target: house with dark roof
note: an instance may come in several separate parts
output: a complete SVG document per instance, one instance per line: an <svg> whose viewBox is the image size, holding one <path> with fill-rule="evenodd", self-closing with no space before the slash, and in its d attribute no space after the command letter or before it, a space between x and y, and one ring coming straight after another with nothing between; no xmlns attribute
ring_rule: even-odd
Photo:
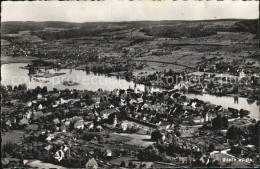
<svg viewBox="0 0 260 169"><path fill-rule="evenodd" d="M43 112L42 111L38 111L34 113L33 114L33 120L36 120L44 116Z"/></svg>

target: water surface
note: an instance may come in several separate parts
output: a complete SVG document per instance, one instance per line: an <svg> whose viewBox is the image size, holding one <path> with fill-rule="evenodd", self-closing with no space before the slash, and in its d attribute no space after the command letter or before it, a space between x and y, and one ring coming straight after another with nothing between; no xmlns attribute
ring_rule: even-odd
<svg viewBox="0 0 260 169"><path fill-rule="evenodd" d="M11 64L3 64L1 68L1 73L2 79L1 84L6 85L11 85L13 86L25 83L29 89L33 89L38 86L42 87L46 85L49 91L55 88L62 90L66 89L89 90L96 91L100 88L104 90L123 89L134 88L135 84L124 79L113 76L107 76L98 74L90 73L85 72L87 71L67 69L56 70L52 69L48 71L51 73L65 73L64 75L47 78L37 78L31 74L29 77L29 71L26 69L22 69L22 67L26 66L26 63L13 63ZM246 98L239 97L238 99L228 96L220 96L222 97L206 94L201 95L189 94L184 94L190 98L196 98L204 101L208 101L216 105L220 105L226 108L230 107L237 109L244 109L250 111L250 116L254 118L259 119L259 106L256 105L256 102L252 104L248 103ZM62 81L71 81L80 83L79 85L73 86L67 86L63 85ZM137 84L137 88L144 92L145 86L141 84ZM161 89L153 87L153 91L158 91ZM42 70L43 72L46 70Z"/></svg>

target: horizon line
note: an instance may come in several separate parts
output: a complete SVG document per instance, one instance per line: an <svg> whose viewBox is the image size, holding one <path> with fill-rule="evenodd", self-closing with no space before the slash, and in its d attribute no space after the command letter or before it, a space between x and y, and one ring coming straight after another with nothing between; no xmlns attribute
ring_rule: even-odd
<svg viewBox="0 0 260 169"><path fill-rule="evenodd" d="M16 20L16 21L15 20L11 21L1 21L1 23L10 22L39 22L39 23L42 22L60 22L75 23L79 23L77 24L84 23L103 23L107 22L112 23L129 22L154 22L171 21L184 21L188 22L197 21L210 21L227 20L259 20L259 16L258 18L254 18L250 19L246 18L228 18L212 19L206 19L198 20L200 19L196 20L198 19L192 20L179 19L173 20L166 20L168 19L164 20L139 20L123 21L91 21L77 22L67 21L57 20L53 20L37 21L30 20L26 21L20 21Z"/></svg>

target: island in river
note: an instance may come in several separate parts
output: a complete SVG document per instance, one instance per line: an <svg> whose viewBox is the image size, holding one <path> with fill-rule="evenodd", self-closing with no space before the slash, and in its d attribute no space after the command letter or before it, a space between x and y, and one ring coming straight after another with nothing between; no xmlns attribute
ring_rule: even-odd
<svg viewBox="0 0 260 169"><path fill-rule="evenodd" d="M81 84L70 80L67 81L63 81L63 85L68 86L74 86L79 85Z"/></svg>

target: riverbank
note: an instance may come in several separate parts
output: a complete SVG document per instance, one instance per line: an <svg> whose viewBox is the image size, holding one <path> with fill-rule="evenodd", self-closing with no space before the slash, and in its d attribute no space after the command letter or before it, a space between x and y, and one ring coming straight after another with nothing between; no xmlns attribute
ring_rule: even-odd
<svg viewBox="0 0 260 169"><path fill-rule="evenodd" d="M99 74L103 74L107 76L113 76L117 77L121 79L125 79L128 81L133 81L133 82L138 84L142 84L146 86L150 86L164 90L168 90L176 86L166 87L165 86L165 82L161 84L161 80L168 76L166 76L159 79L160 80L158 85L152 82L157 80L155 79L149 79L145 81L141 79L138 80L138 75L129 74L127 71L118 71L120 72L114 71L116 72L103 72ZM213 89L209 89L205 92L207 93L216 96L221 96L219 97L228 96L232 96L239 97L248 98L248 102L251 104L257 101L258 99L255 93L245 89L237 90L239 91L238 93L232 92L225 92L225 91L234 90L233 87L225 87L214 86ZM60 69L70 69L86 71L86 65L84 64L63 64L65 65L60 65ZM14 57L5 57L4 59L8 58L10 61L10 63L25 63L25 62L29 63L29 61L31 61L36 58L28 58L28 60L25 59L27 58L21 58L21 62L19 60L14 60ZM197 89L196 86L200 85L196 83L192 83L193 87L188 88L189 92L189 93L196 94L203 94L202 89ZM63 74L51 75L46 75L38 76L38 74L35 75L39 77L51 78L50 77L62 75ZM42 69L53 69L53 66L37 66L37 68ZM91 69L88 71L91 71L95 73L100 73L96 71ZM161 69L155 68L154 71L157 71ZM154 74L147 74L148 77L148 75L155 76ZM142 71L146 69L144 68L140 70L138 71ZM186 84L181 84L185 87ZM27 67L24 68L28 68L28 65ZM15 59L17 58L16 56ZM160 74L162 73L161 71Z"/></svg>
<svg viewBox="0 0 260 169"><path fill-rule="evenodd" d="M54 77L49 78L47 83L43 83L34 80L30 81L30 77L27 69L22 69L20 68L26 66L25 62L23 64L10 64L2 66L2 85L14 85L10 77L14 76L16 78L14 82L17 82L15 85L19 85L17 81L18 77L23 77L23 83L26 83L29 89L34 89L38 86L42 86L43 85L47 86L48 90L55 88L63 90L67 88L70 89L85 90L89 90L96 91L101 88L107 90L122 89L126 90L130 88L129 87L133 89L136 83L136 87L139 91L144 91L146 87L145 83L141 84L133 82L135 81L128 81L123 78L115 76L107 76L103 73L104 74L86 73L85 71L66 69L54 70L50 70L50 73L65 73L62 75L54 78ZM227 96L220 96L209 94L201 94L185 93L186 97L196 98L205 101L210 101L212 104L221 105L226 108L231 107L239 110L244 109L250 111L258 120L259 118L259 106L255 103L250 105L247 101L247 99L243 97L238 97L236 100L233 95ZM73 76L78 78L72 80L81 84L74 86L66 86L61 83L65 80L71 80ZM164 91L168 91L171 89L165 89L159 86L151 86L151 92ZM8 76L3 76L3 74L8 74ZM52 83L54 82L61 82L59 83Z"/></svg>
<svg viewBox="0 0 260 169"><path fill-rule="evenodd" d="M42 74L36 74L35 77L40 77L49 78L57 76L60 76L65 74L67 73L53 73L55 74L51 73L46 73Z"/></svg>
<svg viewBox="0 0 260 169"><path fill-rule="evenodd" d="M2 55L1 58L1 64L5 64L16 63L32 63L33 59L34 60L40 59L35 57L30 56L26 57L18 56L19 57L8 56Z"/></svg>

